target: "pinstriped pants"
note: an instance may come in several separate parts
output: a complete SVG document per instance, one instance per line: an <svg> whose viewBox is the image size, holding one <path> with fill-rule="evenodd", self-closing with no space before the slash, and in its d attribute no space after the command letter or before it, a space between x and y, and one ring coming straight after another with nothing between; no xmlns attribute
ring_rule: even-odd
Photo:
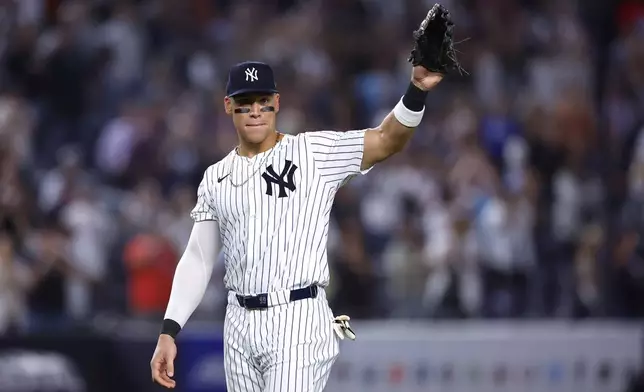
<svg viewBox="0 0 644 392"><path fill-rule="evenodd" d="M330 375L331 368L339 353L339 341L332 328L333 314L328 304L324 290L320 289L316 298L302 300L258 310L248 310L231 301L227 306L224 327L224 356L227 392L322 392Z"/></svg>

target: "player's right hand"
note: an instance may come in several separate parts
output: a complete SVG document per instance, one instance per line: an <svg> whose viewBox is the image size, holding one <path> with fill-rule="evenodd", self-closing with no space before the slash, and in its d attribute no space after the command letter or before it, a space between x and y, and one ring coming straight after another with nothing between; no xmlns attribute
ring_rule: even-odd
<svg viewBox="0 0 644 392"><path fill-rule="evenodd" d="M174 359L176 358L177 350L174 339L170 335L161 334L160 336L150 364L151 368L152 380L157 383L167 388L174 388L176 385L176 381L171 378L174 376Z"/></svg>

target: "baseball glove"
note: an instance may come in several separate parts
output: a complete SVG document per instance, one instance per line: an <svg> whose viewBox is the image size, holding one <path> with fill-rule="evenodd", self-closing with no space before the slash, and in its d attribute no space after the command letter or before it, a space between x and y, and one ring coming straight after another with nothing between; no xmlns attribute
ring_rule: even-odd
<svg viewBox="0 0 644 392"><path fill-rule="evenodd" d="M435 4L430 10L418 29L413 33L414 41L414 47L408 60L415 66L420 65L432 72L447 74L454 71L458 72L462 74L466 72L461 66L456 57L456 52L454 46L453 32L454 24L451 19L449 11L441 5Z"/></svg>

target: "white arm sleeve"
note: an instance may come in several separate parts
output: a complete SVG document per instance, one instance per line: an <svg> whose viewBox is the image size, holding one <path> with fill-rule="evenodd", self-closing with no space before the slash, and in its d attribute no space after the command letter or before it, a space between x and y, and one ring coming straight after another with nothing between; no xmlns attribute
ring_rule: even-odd
<svg viewBox="0 0 644 392"><path fill-rule="evenodd" d="M207 220L194 223L187 246L176 268L170 297L164 318L173 320L179 324L182 328L200 303L204 295L212 274L215 263L217 259L220 240L218 222L211 220Z"/></svg>

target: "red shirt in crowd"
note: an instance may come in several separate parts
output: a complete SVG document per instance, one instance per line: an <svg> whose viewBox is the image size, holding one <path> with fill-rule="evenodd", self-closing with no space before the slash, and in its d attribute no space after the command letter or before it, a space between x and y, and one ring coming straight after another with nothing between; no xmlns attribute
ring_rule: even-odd
<svg viewBox="0 0 644 392"><path fill-rule="evenodd" d="M132 238L126 246L123 257L128 273L128 303L131 311L138 314L152 314L165 311L170 294L174 270L178 259L176 252L170 241L160 236L152 234L139 234Z"/></svg>

